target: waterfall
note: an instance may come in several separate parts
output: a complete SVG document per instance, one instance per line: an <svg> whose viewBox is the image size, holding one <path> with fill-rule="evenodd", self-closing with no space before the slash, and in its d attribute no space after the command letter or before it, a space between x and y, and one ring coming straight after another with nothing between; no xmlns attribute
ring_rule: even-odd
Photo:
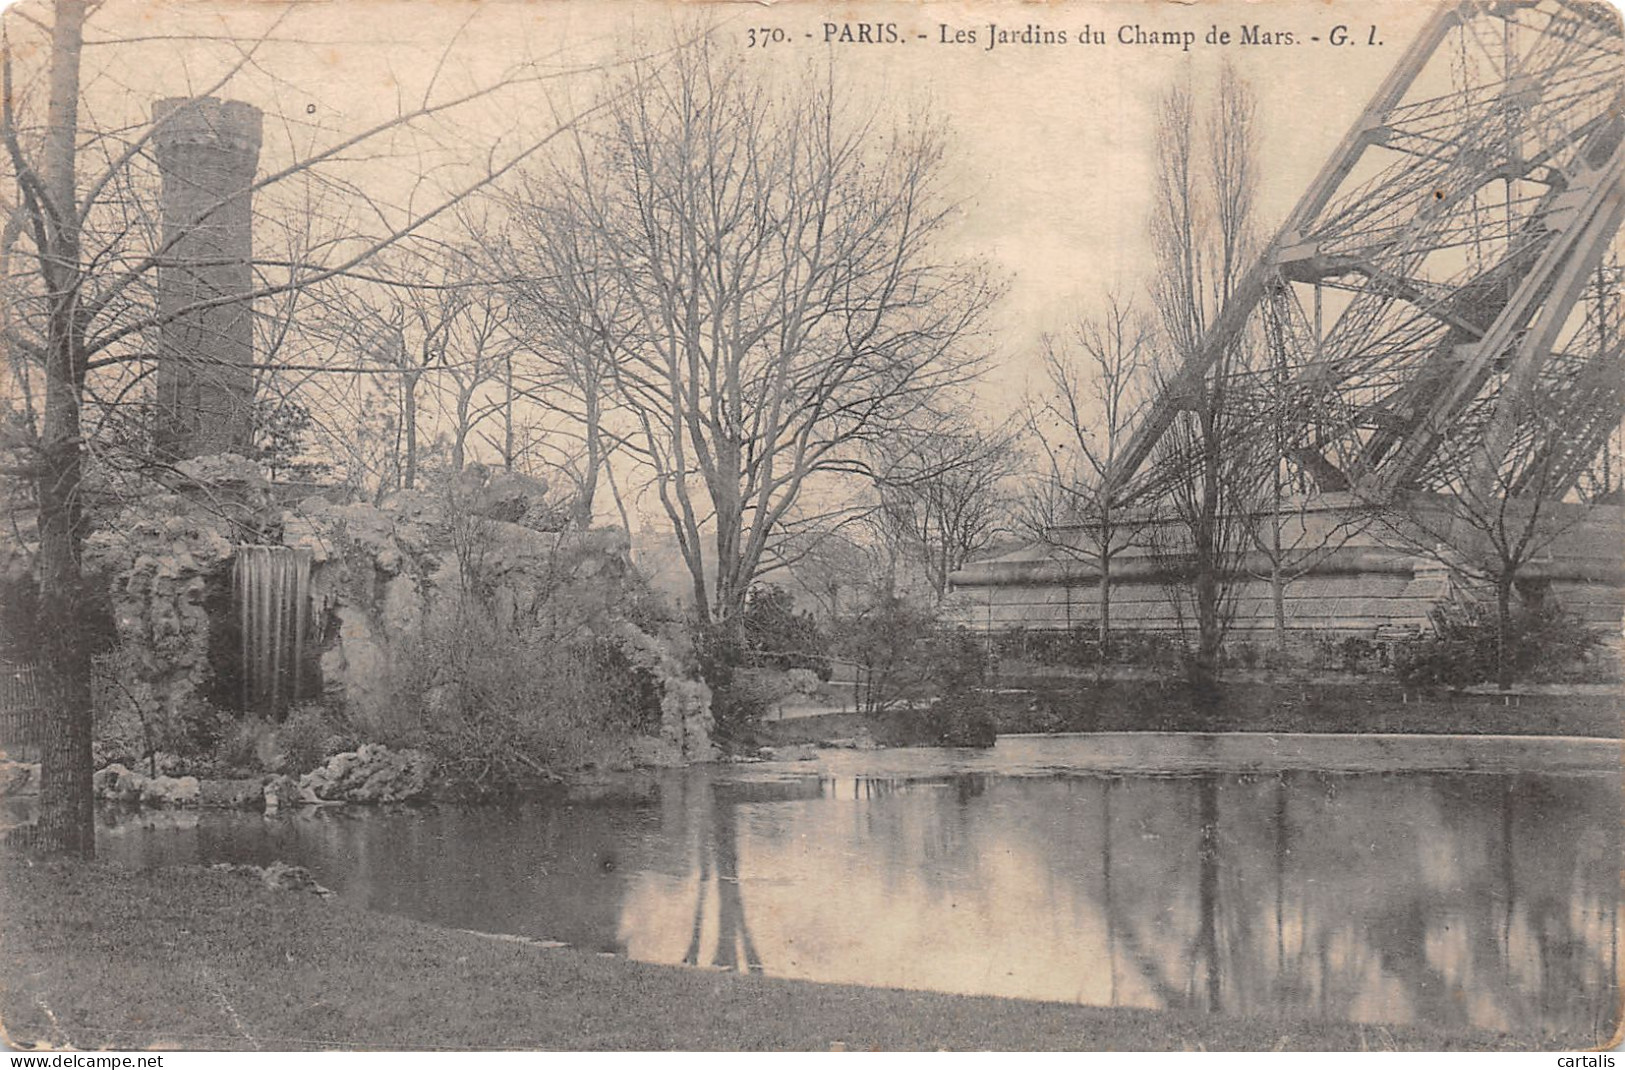
<svg viewBox="0 0 1625 1070"><path fill-rule="evenodd" d="M279 546L239 546L234 557L233 588L240 631L242 710L267 719L279 718L301 695L304 650L309 626L310 551Z"/></svg>

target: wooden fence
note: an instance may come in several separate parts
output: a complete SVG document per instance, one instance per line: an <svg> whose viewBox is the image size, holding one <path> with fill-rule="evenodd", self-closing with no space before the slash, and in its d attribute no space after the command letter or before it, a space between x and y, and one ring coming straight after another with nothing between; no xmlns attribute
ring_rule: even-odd
<svg viewBox="0 0 1625 1070"><path fill-rule="evenodd" d="M46 711L40 670L31 665L0 662L0 747L37 746L43 742Z"/></svg>

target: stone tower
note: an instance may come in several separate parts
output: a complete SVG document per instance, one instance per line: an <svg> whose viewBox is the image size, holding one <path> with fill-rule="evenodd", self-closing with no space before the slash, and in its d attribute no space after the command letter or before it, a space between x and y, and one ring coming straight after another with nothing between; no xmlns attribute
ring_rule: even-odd
<svg viewBox="0 0 1625 1070"><path fill-rule="evenodd" d="M162 254L158 274L158 307L165 320L160 329L156 445L159 455L171 460L223 452L246 452L251 442L254 389L252 311L247 301L230 301L196 309L197 304L248 293L253 286L251 192L261 146L262 112L247 103L207 97L166 99L155 102L153 143L161 175Z"/></svg>

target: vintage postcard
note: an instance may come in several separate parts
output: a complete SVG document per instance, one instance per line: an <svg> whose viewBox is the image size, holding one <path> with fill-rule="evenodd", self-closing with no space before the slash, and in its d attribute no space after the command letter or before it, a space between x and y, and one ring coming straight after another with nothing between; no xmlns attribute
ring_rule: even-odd
<svg viewBox="0 0 1625 1070"><path fill-rule="evenodd" d="M1599 1050L1619 1038L1622 674L1625 655L1625 272L1625 36L1619 11L1597 0L899 1L17 0L0 13L0 1027L18 1051L327 1050Z"/></svg>

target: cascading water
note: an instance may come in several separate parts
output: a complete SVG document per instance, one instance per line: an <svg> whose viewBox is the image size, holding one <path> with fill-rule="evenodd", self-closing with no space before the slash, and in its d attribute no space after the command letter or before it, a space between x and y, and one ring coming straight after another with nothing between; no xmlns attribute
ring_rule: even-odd
<svg viewBox="0 0 1625 1070"><path fill-rule="evenodd" d="M301 696L303 657L309 627L310 551L279 546L239 546L234 557L233 587L241 638L242 710L270 720L278 717Z"/></svg>

